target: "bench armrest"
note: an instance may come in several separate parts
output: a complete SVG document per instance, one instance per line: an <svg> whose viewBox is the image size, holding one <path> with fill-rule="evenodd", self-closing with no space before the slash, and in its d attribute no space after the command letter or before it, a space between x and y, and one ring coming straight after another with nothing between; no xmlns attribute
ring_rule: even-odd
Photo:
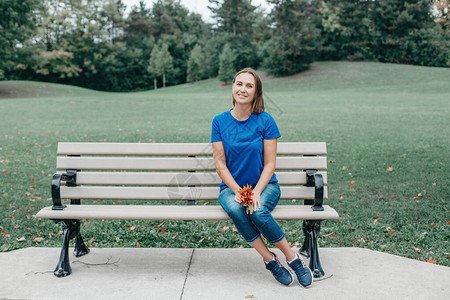
<svg viewBox="0 0 450 300"><path fill-rule="evenodd" d="M315 196L314 203L312 207L314 211L322 211L324 210L323 206L324 185L322 174L317 173L317 170L306 170L307 178L307 183L306 185L310 187L315 187Z"/></svg>
<svg viewBox="0 0 450 300"><path fill-rule="evenodd" d="M61 202L60 189L61 181L65 181L66 182L66 186L76 186L76 180L77 170L67 170L66 173L56 173L53 175L52 182L52 197L53 205L52 210L62 210L67 206L63 206Z"/></svg>

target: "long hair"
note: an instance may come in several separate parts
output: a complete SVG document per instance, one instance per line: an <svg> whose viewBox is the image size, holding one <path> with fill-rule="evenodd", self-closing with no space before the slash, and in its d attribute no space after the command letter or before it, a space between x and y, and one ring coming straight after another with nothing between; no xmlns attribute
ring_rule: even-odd
<svg viewBox="0 0 450 300"><path fill-rule="evenodd" d="M264 111L264 105L262 89L262 82L259 76L253 68L245 68L236 73L236 74L233 79L232 83L234 84L237 76L242 73L247 73L252 74L255 80L256 86L256 91L255 96L252 103L252 111L256 113L260 113ZM234 95L232 95L233 106L235 106L236 102L234 98Z"/></svg>

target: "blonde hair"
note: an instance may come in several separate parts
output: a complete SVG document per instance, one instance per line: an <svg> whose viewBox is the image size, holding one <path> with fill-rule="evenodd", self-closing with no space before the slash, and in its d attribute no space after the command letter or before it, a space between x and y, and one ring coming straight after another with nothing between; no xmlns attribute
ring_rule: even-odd
<svg viewBox="0 0 450 300"><path fill-rule="evenodd" d="M248 73L252 75L254 77L256 85L256 91L255 96L252 103L252 111L256 113L260 113L264 111L264 105L262 89L262 82L259 76L253 68L245 68L236 73L236 74L233 79L232 83L234 84L237 76L240 74L244 73ZM234 98L234 96L232 96L233 106L235 106L236 102Z"/></svg>

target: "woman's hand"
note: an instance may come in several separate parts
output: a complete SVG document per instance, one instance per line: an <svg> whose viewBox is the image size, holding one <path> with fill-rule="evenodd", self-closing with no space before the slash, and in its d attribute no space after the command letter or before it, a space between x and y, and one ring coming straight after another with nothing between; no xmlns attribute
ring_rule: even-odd
<svg viewBox="0 0 450 300"><path fill-rule="evenodd" d="M240 187L239 189L236 193L235 191L235 198L234 200L239 203L242 203L241 195L239 191L242 189Z"/></svg>
<svg viewBox="0 0 450 300"><path fill-rule="evenodd" d="M261 208L260 199L260 193L254 192L253 196L252 196L254 208L252 212L250 212L252 215L253 211L256 211ZM249 212L247 208L247 213Z"/></svg>

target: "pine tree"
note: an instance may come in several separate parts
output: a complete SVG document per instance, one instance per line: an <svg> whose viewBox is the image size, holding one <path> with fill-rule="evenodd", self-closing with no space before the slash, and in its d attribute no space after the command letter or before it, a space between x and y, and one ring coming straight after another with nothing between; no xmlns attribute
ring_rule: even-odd
<svg viewBox="0 0 450 300"><path fill-rule="evenodd" d="M228 83L232 81L236 71L234 67L234 64L236 57L235 53L234 53L229 44L226 44L223 49L219 57L219 69L218 76L219 80L224 81L222 82Z"/></svg>
<svg viewBox="0 0 450 300"><path fill-rule="evenodd" d="M202 65L203 65L205 58L204 60L204 55L201 46L197 44L192 51L189 58L187 65L187 81L190 82L194 82L204 78L205 76L205 71Z"/></svg>

